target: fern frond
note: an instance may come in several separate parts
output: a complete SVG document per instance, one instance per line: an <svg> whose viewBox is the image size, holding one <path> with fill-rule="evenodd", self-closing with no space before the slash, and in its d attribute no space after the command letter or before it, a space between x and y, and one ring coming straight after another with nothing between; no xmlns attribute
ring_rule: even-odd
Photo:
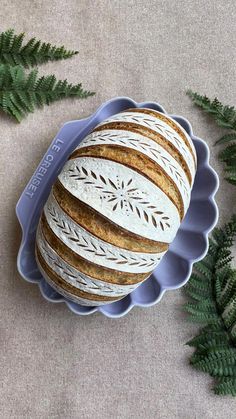
<svg viewBox="0 0 236 419"><path fill-rule="evenodd" d="M220 353L213 358L211 359L209 356L194 363L191 364L198 370L200 370L211 375L215 377L230 376L235 377L236 373L235 356L231 356L226 352L222 351L222 354ZM225 356L227 356L227 359L225 359Z"/></svg>
<svg viewBox="0 0 236 419"><path fill-rule="evenodd" d="M14 29L10 29L6 31L1 33L0 38L0 64L21 65L27 68L51 61L69 58L78 53L78 51L66 50L64 46L57 47L53 46L49 43L42 42L35 38L31 38L24 46L23 43L25 35L24 33L17 34L19 35L14 34Z"/></svg>
<svg viewBox="0 0 236 419"><path fill-rule="evenodd" d="M216 310L216 306L214 301L213 301L211 297L206 297L208 298L203 299L200 301L191 303L191 302L186 303L185 306L186 310L190 312L197 310L198 312L209 313L209 314L212 313L217 314Z"/></svg>
<svg viewBox="0 0 236 419"><path fill-rule="evenodd" d="M208 253L204 260L197 263L194 267L194 272L191 277L186 288L186 294L193 300L188 302L184 305L184 309L189 313L189 318L193 321L206 324L197 336L190 340L187 344L195 348L195 351L191 357L190 362L195 368L208 373L218 379L215 389L216 394L233 394L236 387L235 381L232 380L236 380L236 270L232 269L231 264L232 256L230 250L233 244L236 233L236 217L234 214L229 223L222 228L215 228L211 239ZM233 377L231 381L222 381L223 377Z"/></svg>
<svg viewBox="0 0 236 419"><path fill-rule="evenodd" d="M220 330L217 332L202 332L198 335L189 341L187 343L188 346L197 347L195 348L200 348L201 346L206 344L211 345L211 343L217 344L224 343L226 346L230 340L228 334L224 331Z"/></svg>
<svg viewBox="0 0 236 419"><path fill-rule="evenodd" d="M231 269L228 273L227 279L226 283L219 296L218 300L218 304L220 308L221 311L223 311L225 307L229 304L230 300L235 296L236 292L236 272L232 270Z"/></svg>
<svg viewBox="0 0 236 419"><path fill-rule="evenodd" d="M203 301L201 300L206 297L205 292L199 291L199 290L197 291L193 286L189 285L190 286L186 286L185 293L187 295L192 299L196 301Z"/></svg>
<svg viewBox="0 0 236 419"><path fill-rule="evenodd" d="M226 163L230 163L232 160L236 160L236 143L234 143L229 145L225 148L219 154L219 159L224 162Z"/></svg>
<svg viewBox="0 0 236 419"><path fill-rule="evenodd" d="M193 102L202 109L213 117L216 122L222 127L231 130L231 132L221 137L215 144L230 144L222 150L219 154L219 159L224 163L225 167L224 167L226 175L225 179L233 185L236 185L236 121L236 109L232 106L224 106L216 97L214 100L210 100L207 96L203 96L190 90L187 92L188 96L192 98Z"/></svg>
<svg viewBox="0 0 236 419"><path fill-rule="evenodd" d="M195 269L198 273L202 274L205 278L210 279L211 279L211 276L212 272L210 268L208 268L207 264L206 264L203 259L203 261L197 262L194 267L195 267Z"/></svg>
<svg viewBox="0 0 236 419"><path fill-rule="evenodd" d="M230 328L236 321L236 304L235 293L231 298L230 300L224 308L224 310L222 314L222 317L227 328Z"/></svg>
<svg viewBox="0 0 236 419"><path fill-rule="evenodd" d="M236 185L236 175L231 173L230 175L225 177L225 181L226 179L230 184L235 185Z"/></svg>
<svg viewBox="0 0 236 419"><path fill-rule="evenodd" d="M216 98L211 100L206 96L201 95L191 90L187 90L187 95L192 99L194 103L202 109L213 117L219 126L226 128L232 129L236 129L236 109L232 106L225 106Z"/></svg>
<svg viewBox="0 0 236 419"><path fill-rule="evenodd" d="M228 346L229 340L227 336L228 335L224 335L221 333L217 334L219 335L215 334L209 336L209 334L204 334L204 340L202 335L201 339L196 340L198 341L193 341L191 345L188 346L195 346L197 345L199 351L202 353L204 352L204 354L211 349L216 347L227 348Z"/></svg>
<svg viewBox="0 0 236 419"><path fill-rule="evenodd" d="M195 289L203 292L204 293L208 293L211 288L211 282L208 278L203 278L205 277L196 272L193 272L191 276L191 284L189 281L186 287L190 286L190 285L195 288ZM202 280L204 279L204 281Z"/></svg>
<svg viewBox="0 0 236 419"><path fill-rule="evenodd" d="M33 112L35 108L50 104L57 100L69 97L86 98L93 95L95 93L84 90L83 89L81 84L73 85L68 83L67 80L61 80L57 81L54 75L44 76L37 78L38 70L33 70L27 75L26 75L22 66L15 66L13 67L7 64L0 64L0 108L5 112L16 118L20 122L29 112Z"/></svg>
<svg viewBox="0 0 236 419"><path fill-rule="evenodd" d="M227 395L236 396L236 378L228 377L223 377L223 378L219 380L218 384L214 387L214 392L218 395Z"/></svg>
<svg viewBox="0 0 236 419"><path fill-rule="evenodd" d="M235 321L231 328L229 332L230 334L230 336L232 340L235 344L236 346L236 323Z"/></svg>
<svg viewBox="0 0 236 419"><path fill-rule="evenodd" d="M219 319L216 313L213 311L205 309L201 311L200 311L197 306L196 308L193 303L193 305L186 304L183 306L185 311L189 314L189 318L192 322L196 322L205 324L208 322L214 324L218 324L219 320Z"/></svg>
<svg viewBox="0 0 236 419"><path fill-rule="evenodd" d="M231 134L227 134L223 136L218 140L217 139L216 144L222 144L229 143L235 141L236 141L236 133L229 133Z"/></svg>

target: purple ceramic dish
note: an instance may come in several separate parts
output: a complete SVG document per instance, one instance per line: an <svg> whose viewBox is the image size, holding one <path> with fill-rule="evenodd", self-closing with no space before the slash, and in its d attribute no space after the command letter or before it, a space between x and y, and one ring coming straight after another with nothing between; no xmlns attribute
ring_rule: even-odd
<svg viewBox="0 0 236 419"><path fill-rule="evenodd" d="M191 273L193 263L203 258L208 250L208 235L218 220L218 210L214 200L214 196L218 188L218 176L209 164L209 149L205 142L193 135L191 125L185 118L175 115L169 115L174 119L184 128L191 137L196 149L198 160L198 166L189 208L176 236L164 258L150 277L129 295L117 302L99 307L85 307L70 301L59 294L46 282L39 271L36 263L34 251L35 245L35 234L41 211L48 196L52 185L65 162L68 156L84 137L101 121L119 112L132 107L144 107L157 110L165 114L166 112L161 105L151 102L137 103L126 97L113 99L105 103L91 116L85 119L67 122L59 131L23 192L16 206L16 213L22 229L22 241L19 250L17 264L20 275L28 282L37 283L44 298L51 302L65 302L71 311L77 314L86 315L99 311L108 317L115 318L123 316L129 312L134 306L149 307L160 301L165 291L177 289L186 283Z"/></svg>

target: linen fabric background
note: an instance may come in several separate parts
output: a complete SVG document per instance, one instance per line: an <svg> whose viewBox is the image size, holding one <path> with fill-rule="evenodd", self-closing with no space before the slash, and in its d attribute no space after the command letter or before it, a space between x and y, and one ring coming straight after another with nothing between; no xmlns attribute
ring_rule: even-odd
<svg viewBox="0 0 236 419"><path fill-rule="evenodd" d="M115 96L129 96L137 101L152 100L161 103L168 112L183 115L191 121L195 133L207 141L211 150L211 163L221 177L221 186L217 196L221 224L229 219L236 202L236 189L223 180L222 167L217 158L218 148L213 146L221 132L209 118L193 107L185 92L188 87L212 97L216 94L224 103L235 104L236 35L235 30L235 3L231 0L208 2L201 0L129 0L66 0L33 0L10 1L2 0L0 12L1 31L11 27L46 41L79 50L79 54L72 59L40 66L40 75L53 73L74 83L82 81L85 88L96 91L96 96L83 101L69 100L56 103L32 114L19 125L1 113L0 120L1 149L0 158L0 254L1 258L0 327L0 417L4 419L13 418L55 418L80 419L141 418L150 419L235 418L236 399L216 397L211 391L213 381L209 376L194 370L187 364L192 350L183 344L196 333L198 327L188 322L181 308L185 300L181 290L166 293L158 305L147 309L136 308L124 318L115 321L98 314L87 317L76 317L62 304L50 304L43 299L37 286L24 282L16 271L16 257L20 241L20 229L15 216L15 205L27 181L58 130L66 121L85 117L94 112L101 103Z"/></svg>

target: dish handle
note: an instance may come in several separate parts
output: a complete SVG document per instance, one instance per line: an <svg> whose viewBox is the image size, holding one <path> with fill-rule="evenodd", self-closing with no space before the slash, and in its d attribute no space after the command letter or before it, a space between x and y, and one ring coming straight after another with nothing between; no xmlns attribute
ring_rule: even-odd
<svg viewBox="0 0 236 419"><path fill-rule="evenodd" d="M38 222L39 215L49 194L51 187L62 167L65 162L65 158L74 146L75 142L77 139L77 133L84 129L87 120L77 120L66 123L59 131L40 162L33 175L26 186L16 206L16 214L21 226L24 235L35 234L36 227ZM42 184L47 184L46 190L42 186ZM34 211L36 207L38 211ZM70 140L73 138L74 136L74 140Z"/></svg>

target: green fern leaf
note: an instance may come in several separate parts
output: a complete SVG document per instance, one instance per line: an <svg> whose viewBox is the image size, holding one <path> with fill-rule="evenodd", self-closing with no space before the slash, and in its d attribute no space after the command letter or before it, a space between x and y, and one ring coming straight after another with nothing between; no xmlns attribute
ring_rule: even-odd
<svg viewBox="0 0 236 419"><path fill-rule="evenodd" d="M69 58L78 53L77 51L66 50L63 45L59 47L53 46L49 43L41 42L35 38L31 38L25 45L22 45L24 40L25 34L23 33L15 36L13 28L1 33L0 38L0 64L21 65L27 68L51 61Z"/></svg>
<svg viewBox="0 0 236 419"><path fill-rule="evenodd" d="M191 276L191 282L192 283L188 282L187 287L190 285L194 287L195 289L200 290L207 293L212 288L210 279L205 277L194 271Z"/></svg>
<svg viewBox="0 0 236 419"><path fill-rule="evenodd" d="M224 308L224 310L222 314L222 317L227 328L230 328L236 321L236 302L235 295L233 295L231 299Z"/></svg>
<svg viewBox="0 0 236 419"><path fill-rule="evenodd" d="M232 326L230 330L229 331L230 336L232 341L235 345L236 347L236 321Z"/></svg>
<svg viewBox="0 0 236 419"><path fill-rule="evenodd" d="M206 344L211 345L211 343L218 344L223 343L227 344L230 340L228 334L224 331L221 330L217 332L204 332L195 337L186 343L189 347L190 346L198 348L201 346L199 345L204 345Z"/></svg>
<svg viewBox="0 0 236 419"><path fill-rule="evenodd" d="M196 356L191 358L191 363L195 368L211 374L211 375L226 376L234 376L234 373L236 373L236 348L231 348L228 343L228 347L221 345L220 347L201 349L198 347Z"/></svg>
<svg viewBox="0 0 236 419"><path fill-rule="evenodd" d="M236 141L236 133L229 133L231 134L227 134L223 136L218 140L217 139L216 144L225 144L231 142Z"/></svg>
<svg viewBox="0 0 236 419"><path fill-rule="evenodd" d="M214 390L215 394L220 395L229 395L236 396L236 378L227 377L227 378L224 377L220 379L217 385L215 385Z"/></svg>
<svg viewBox="0 0 236 419"><path fill-rule="evenodd" d="M220 152L219 155L220 160L224 162L229 163L233 160L235 159L236 161L236 143L235 143L228 145L225 149Z"/></svg>
<svg viewBox="0 0 236 419"><path fill-rule="evenodd" d="M209 279L211 279L211 275L212 273L211 269L209 269L205 263L203 262L205 261L200 261L195 264L195 270L204 276Z"/></svg>
<svg viewBox="0 0 236 419"><path fill-rule="evenodd" d="M230 166L224 171L228 173L228 176L225 177L225 181L226 180L233 185L235 185L236 180L235 167Z"/></svg>
<svg viewBox="0 0 236 419"><path fill-rule="evenodd" d="M214 390L216 394L227 394L236 395L236 385L234 380L236 380L236 270L232 269L231 264L232 257L231 250L236 234L236 216L233 215L230 222L222 228L215 228L212 234L208 253L204 260L195 265L197 269L192 275L186 288L186 294L193 300L188 302L184 305L184 309L189 313L190 320L201 323L205 323L206 325L197 336L190 340L187 344L195 348L195 352L191 356L190 361L191 365L195 368L208 373L218 380ZM231 377L229 381L225 381L224 377ZM218 102L214 106L219 107Z"/></svg>
<svg viewBox="0 0 236 419"><path fill-rule="evenodd" d="M220 308L220 309L222 312L226 306L227 308L227 306L232 298L233 297L235 296L236 292L236 275L235 271L231 270L228 273L227 279L226 283L219 296L218 300L218 304Z"/></svg>
<svg viewBox="0 0 236 419"><path fill-rule="evenodd" d="M202 299L206 297L206 294L201 291L197 290L192 286L188 285L190 286L186 286L185 293L192 299L196 301L202 301Z"/></svg>
<svg viewBox="0 0 236 419"><path fill-rule="evenodd" d="M213 309L208 308L204 308L200 310L197 304L196 304L187 303L183 306L185 311L191 315L190 318L191 321L205 323L212 323L214 324L219 322L219 319L217 315Z"/></svg>
<svg viewBox="0 0 236 419"><path fill-rule="evenodd" d="M206 96L199 95L199 94L188 89L187 94L192 100L195 104L201 108L206 112L211 115L212 115L216 122L222 127L227 128L234 129L235 124L236 120L236 109L232 106L223 106L220 101L216 98L212 101Z"/></svg>
<svg viewBox="0 0 236 419"><path fill-rule="evenodd" d="M194 103L214 118L218 125L224 128L232 130L231 132L221 137L215 144L230 144L222 150L219 154L219 159L225 164L226 180L233 185L236 185L236 122L236 109L232 106L225 106L216 98L212 101L208 98L206 96L202 96L190 90L186 92L192 99Z"/></svg>
<svg viewBox="0 0 236 419"><path fill-rule="evenodd" d="M86 98L93 95L95 93L84 90L83 89L81 84L73 85L68 83L67 80L57 81L54 75L44 76L37 78L38 70L33 70L27 75L26 75L22 66L15 66L13 67L7 64L0 64L0 108L5 112L13 116L19 123L29 112L33 112L38 107L43 107L44 105L48 105L57 100L69 97Z"/></svg>

